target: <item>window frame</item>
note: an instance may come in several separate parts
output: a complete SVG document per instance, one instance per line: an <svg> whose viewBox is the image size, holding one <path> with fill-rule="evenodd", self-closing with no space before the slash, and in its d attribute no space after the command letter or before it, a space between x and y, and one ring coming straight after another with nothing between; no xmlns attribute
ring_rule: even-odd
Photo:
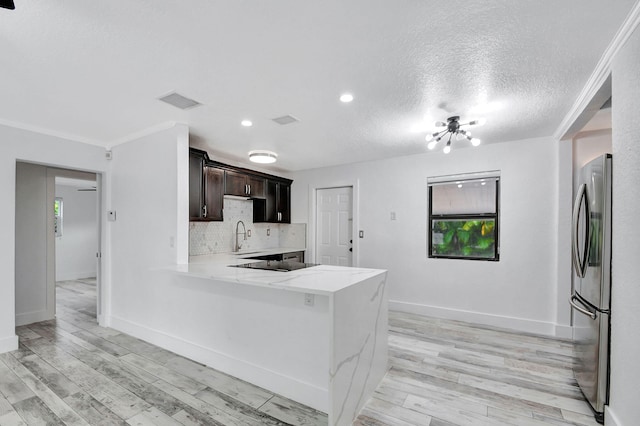
<svg viewBox="0 0 640 426"><path fill-rule="evenodd" d="M498 262L500 259L500 251L499 247L500 235L500 225L499 221L500 211L500 182L501 178L499 172L488 172L484 173L451 176L450 179L444 177L434 178L434 181L427 180L428 190L428 221L427 228L428 232L427 252L428 258L439 259L476 260L483 261ZM465 220L465 221L476 219L484 220L489 219L494 219L494 231L495 237L493 257L488 257L433 254L433 226L434 220L443 221ZM495 213L461 214L438 214L434 215L432 211L433 202L433 186L439 184L477 181L482 179L488 179L495 180Z"/></svg>
<svg viewBox="0 0 640 426"><path fill-rule="evenodd" d="M54 234L56 238L61 238L63 234L63 224L64 218L63 220L64 215L63 198L61 197L54 197ZM58 215L55 214L55 208L56 202L58 205Z"/></svg>

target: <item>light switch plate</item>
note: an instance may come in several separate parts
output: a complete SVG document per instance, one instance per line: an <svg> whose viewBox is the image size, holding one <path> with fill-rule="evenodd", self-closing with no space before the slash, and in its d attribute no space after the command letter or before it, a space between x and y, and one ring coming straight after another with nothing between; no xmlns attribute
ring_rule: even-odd
<svg viewBox="0 0 640 426"><path fill-rule="evenodd" d="M365 231L361 230L359 232L359 238L362 238L360 239L364 238L364 232Z"/></svg>
<svg viewBox="0 0 640 426"><path fill-rule="evenodd" d="M116 220L116 211L114 210L112 210L107 212L107 220L111 222L115 222Z"/></svg>

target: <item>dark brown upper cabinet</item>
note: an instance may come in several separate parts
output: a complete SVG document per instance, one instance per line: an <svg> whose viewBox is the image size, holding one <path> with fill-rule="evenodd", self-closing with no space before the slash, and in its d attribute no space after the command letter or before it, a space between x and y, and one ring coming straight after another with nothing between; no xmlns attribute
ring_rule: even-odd
<svg viewBox="0 0 640 426"><path fill-rule="evenodd" d="M202 151L190 150L189 179L189 211L190 221L223 221L223 198L224 170L213 166L208 165L208 156Z"/></svg>
<svg viewBox="0 0 640 426"><path fill-rule="evenodd" d="M265 194L265 178L241 172L240 171L226 170L225 173L225 195L246 196L254 198L264 198Z"/></svg>
<svg viewBox="0 0 640 426"><path fill-rule="evenodd" d="M210 160L206 152L194 148L190 148L189 208L191 221L223 221L223 195L230 195L253 198L253 210L254 222L281 223L290 223L291 189L291 180L248 169L236 167Z"/></svg>
<svg viewBox="0 0 640 426"><path fill-rule="evenodd" d="M290 182L275 180L271 179L267 179L266 186L266 190L264 208L264 214L260 217L256 218L255 201L254 202L254 222L285 223L290 223Z"/></svg>

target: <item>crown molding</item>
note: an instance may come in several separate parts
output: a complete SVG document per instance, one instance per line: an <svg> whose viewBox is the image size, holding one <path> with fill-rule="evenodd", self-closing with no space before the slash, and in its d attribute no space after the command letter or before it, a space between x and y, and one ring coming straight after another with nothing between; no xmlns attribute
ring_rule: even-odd
<svg viewBox="0 0 640 426"><path fill-rule="evenodd" d="M97 146L104 146L104 144L99 141L61 132L59 132L46 128L41 127L19 122L9 121L11 120L0 119L0 125L12 128L40 134L70 141L82 143Z"/></svg>
<svg viewBox="0 0 640 426"><path fill-rule="evenodd" d="M602 56L597 65L577 99L553 135L554 139L559 140L571 138L583 126L608 98L611 94L611 66L617 54L636 29L640 23L640 1L637 1Z"/></svg>

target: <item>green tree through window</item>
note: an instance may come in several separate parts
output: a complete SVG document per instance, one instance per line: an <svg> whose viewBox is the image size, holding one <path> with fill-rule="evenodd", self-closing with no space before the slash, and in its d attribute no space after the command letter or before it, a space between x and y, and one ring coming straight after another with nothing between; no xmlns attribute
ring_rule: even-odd
<svg viewBox="0 0 640 426"><path fill-rule="evenodd" d="M428 187L429 207L429 233L428 256L434 258L456 258L482 260L499 260L498 237L498 227L499 177L495 171L489 174L467 175L469 177L453 176L450 181L446 178L438 178L430 179Z"/></svg>

